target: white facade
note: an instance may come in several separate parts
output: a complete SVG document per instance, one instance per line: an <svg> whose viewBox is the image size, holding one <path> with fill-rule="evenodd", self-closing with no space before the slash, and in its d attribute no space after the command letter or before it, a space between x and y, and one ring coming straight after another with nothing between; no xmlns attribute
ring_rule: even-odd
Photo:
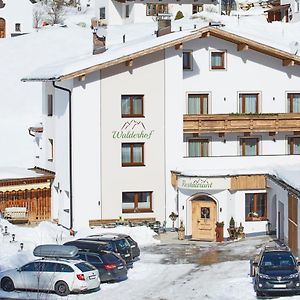
<svg viewBox="0 0 300 300"><path fill-rule="evenodd" d="M246 234L264 234L267 229L267 217L274 231L278 222L276 218L278 210L285 211L286 196L279 187L232 189L230 185L230 176L235 175L232 166L238 166L247 176L247 171L262 166L261 174L265 174L263 166L279 163L283 159L287 162L300 162L299 156L290 155L288 143L289 137L298 137L298 133L293 131L281 131L270 134L270 129L245 134L242 130L220 135L216 133L184 133L183 124L183 116L188 114L187 101L189 94L208 94L208 115L227 114L242 114L241 109L240 94L258 94L257 113L288 113L288 94L300 93L300 71L298 67L289 68L282 66L282 60L252 50L238 51L235 43L209 37L185 42L182 47L170 47L133 60L133 65L119 64L89 74L82 78L77 77L57 84L71 90L72 116L72 146L71 150L72 168L73 228L87 225L89 220L106 220L117 219L121 216L128 219L155 218L161 222L165 220L171 225L169 214L175 211L179 216L176 226L182 220L186 228L185 234L191 237L193 217L192 206L199 196L204 195L210 198L216 205L216 221L225 223L225 228L229 227L229 220L233 216L237 225L242 224ZM51 82L45 84L44 103L45 112L44 129L41 142L41 152L37 161L37 166L54 171L56 176L53 188L53 217L58 218L60 223L68 227L70 218L69 117L69 95L67 91L54 88ZM267 194L266 214L264 220L249 221L246 214L246 194ZM144 212L139 209L127 212L122 209L122 194L129 193L152 192L151 208ZM199 179L217 177L219 182L227 181L212 188L188 188L178 185L171 184L171 171L178 172L178 179L188 177ZM143 144L144 158L142 166L122 166L122 144L135 143ZM143 115L126 117L121 114L121 95L143 95ZM191 157L188 150L189 139L205 138L209 141L208 157ZM246 156L242 153L240 138L258 138L258 155ZM213 69L211 65L211 56L213 52L224 52L224 69ZM183 70L183 52L191 52L192 66L190 70ZM47 96L53 94L54 104L54 116L47 116ZM54 159L49 158L49 139L53 140ZM281 225L281 237L286 238L287 232L286 225ZM228 170L228 174L216 174L216 169Z"/></svg>
<svg viewBox="0 0 300 300"><path fill-rule="evenodd" d="M289 10L288 12L289 18L289 22L296 22L300 21L300 1L298 0L282 0L280 1L281 5L290 4Z"/></svg>
<svg viewBox="0 0 300 300"><path fill-rule="evenodd" d="M0 4L0 25L1 37L8 37L12 36L32 32L33 28L32 4L30 0L3 0L4 7L1 8Z"/></svg>
<svg viewBox="0 0 300 300"><path fill-rule="evenodd" d="M179 10L182 12L184 17L191 17L193 13L202 11L207 5L211 7L213 3L205 0L198 2L188 0L179 2L175 0L166 0L150 2L141 1L130 1L126 2L113 0L96 0L95 5L96 17L105 25L120 25L132 23L137 23L154 22L158 13L170 14L173 20ZM219 10L217 3L214 8L216 12Z"/></svg>

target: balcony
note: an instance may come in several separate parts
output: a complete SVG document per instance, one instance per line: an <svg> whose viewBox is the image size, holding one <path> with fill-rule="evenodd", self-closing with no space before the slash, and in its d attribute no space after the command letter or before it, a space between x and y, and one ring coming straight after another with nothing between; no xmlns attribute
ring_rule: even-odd
<svg viewBox="0 0 300 300"><path fill-rule="evenodd" d="M183 120L184 120L183 129L184 133L217 133L240 132L275 132L300 131L300 113L293 113L251 114L217 114L195 115L184 115Z"/></svg>

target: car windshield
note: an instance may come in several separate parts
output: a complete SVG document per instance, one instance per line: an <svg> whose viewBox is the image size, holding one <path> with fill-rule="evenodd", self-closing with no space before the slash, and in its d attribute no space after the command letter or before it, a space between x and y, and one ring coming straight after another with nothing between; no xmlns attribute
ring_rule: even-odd
<svg viewBox="0 0 300 300"><path fill-rule="evenodd" d="M267 270L278 269L284 269L289 270L294 269L296 265L293 256L288 252L271 252L269 253L265 253L262 259L261 266L263 268Z"/></svg>

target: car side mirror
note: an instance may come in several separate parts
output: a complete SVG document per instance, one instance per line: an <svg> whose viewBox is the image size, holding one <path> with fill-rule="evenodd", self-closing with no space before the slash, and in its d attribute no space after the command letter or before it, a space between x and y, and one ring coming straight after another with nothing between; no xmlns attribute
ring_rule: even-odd
<svg viewBox="0 0 300 300"><path fill-rule="evenodd" d="M23 270L20 268L18 268L17 271L20 272Z"/></svg>

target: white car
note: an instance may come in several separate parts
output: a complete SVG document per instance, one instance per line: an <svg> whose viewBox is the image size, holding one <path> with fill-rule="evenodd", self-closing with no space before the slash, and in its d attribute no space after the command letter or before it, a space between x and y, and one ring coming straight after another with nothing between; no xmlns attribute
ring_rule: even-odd
<svg viewBox="0 0 300 300"><path fill-rule="evenodd" d="M19 268L10 270L0 273L0 282L1 288L5 291L12 291L16 289L47 291L53 291L60 296L65 296L72 292L80 292L99 288L100 284L100 280L98 270L90 264L82 260L61 259L45 258L43 259L38 259Z"/></svg>

